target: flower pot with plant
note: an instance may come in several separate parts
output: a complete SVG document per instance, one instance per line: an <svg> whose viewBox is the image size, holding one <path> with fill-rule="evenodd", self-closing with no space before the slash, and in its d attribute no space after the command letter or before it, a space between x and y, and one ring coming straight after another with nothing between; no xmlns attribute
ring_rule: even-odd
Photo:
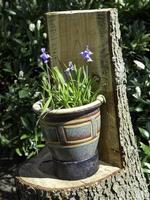
<svg viewBox="0 0 150 200"><path fill-rule="evenodd" d="M84 67L77 67L70 61L69 66L64 72L57 67L49 68L48 63L50 56L46 53L44 48L42 48L41 60L46 64L46 78L44 75L42 82L42 86L43 90L42 95L42 99L33 105L33 110L39 114L39 120L41 128L47 144L52 155L55 173L56 176L61 179L75 180L87 177L93 174L98 170L99 160L97 149L100 133L101 121L100 106L105 100L104 96L99 94L99 90L94 91L95 82L88 74L88 66ZM81 56L88 62L92 61L91 57L92 53L87 47L85 51L81 52Z"/></svg>

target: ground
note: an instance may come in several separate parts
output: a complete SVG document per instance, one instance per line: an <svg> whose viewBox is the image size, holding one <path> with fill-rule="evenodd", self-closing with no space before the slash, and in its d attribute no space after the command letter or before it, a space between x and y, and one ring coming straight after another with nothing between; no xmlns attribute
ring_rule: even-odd
<svg viewBox="0 0 150 200"><path fill-rule="evenodd" d="M0 200L18 200L15 185L15 177L17 170L21 162L20 159L11 159L5 156L6 157L1 156L0 161Z"/></svg>

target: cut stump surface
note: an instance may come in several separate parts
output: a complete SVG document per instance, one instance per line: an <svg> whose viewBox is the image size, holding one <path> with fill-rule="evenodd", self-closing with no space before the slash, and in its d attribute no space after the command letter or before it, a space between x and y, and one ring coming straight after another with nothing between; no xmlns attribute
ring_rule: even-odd
<svg viewBox="0 0 150 200"><path fill-rule="evenodd" d="M48 148L44 148L37 156L24 164L19 170L19 176L16 178L20 184L26 185L26 187L31 187L35 189L50 190L69 190L73 188L79 188L90 185L96 184L101 180L108 177L109 176L115 174L119 171L119 167L114 167L103 162L100 162L99 169L95 174L87 178L79 180L72 181L68 180L61 180L56 177L55 176L53 172L53 164L51 160L51 156L49 151Z"/></svg>

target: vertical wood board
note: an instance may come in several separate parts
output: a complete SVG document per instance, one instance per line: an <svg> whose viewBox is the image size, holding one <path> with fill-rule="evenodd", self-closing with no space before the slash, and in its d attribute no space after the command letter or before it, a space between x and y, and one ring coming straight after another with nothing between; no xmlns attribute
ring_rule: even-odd
<svg viewBox="0 0 150 200"><path fill-rule="evenodd" d="M52 66L60 66L60 63L67 65L70 60L78 66L86 65L86 64L80 54L86 47L88 45L90 50L93 52L92 58L93 62L89 64L89 70L92 76L98 76L99 79L98 86L101 90L102 94L106 97L107 103L102 106L102 131L100 140L99 145L100 159L104 161L112 164L116 166L121 167L120 143L119 138L119 129L117 119L118 119L117 112L117 102L115 98L116 93L115 82L114 70L111 61L112 56L111 53L111 40L109 26L109 13L107 8L102 10L90 10L86 12L84 11L75 11L57 12L47 13L48 36L49 38L49 51L52 57Z"/></svg>

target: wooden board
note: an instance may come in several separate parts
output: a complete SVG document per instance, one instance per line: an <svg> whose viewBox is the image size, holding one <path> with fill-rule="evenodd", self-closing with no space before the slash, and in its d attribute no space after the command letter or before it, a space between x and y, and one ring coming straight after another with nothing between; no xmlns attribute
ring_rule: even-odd
<svg viewBox="0 0 150 200"><path fill-rule="evenodd" d="M106 97L107 103L102 106L102 131L100 140L99 145L99 151L101 160L105 162L113 164L115 166L121 167L122 164L120 148L118 119L116 94L114 70L112 63L111 40L110 29L109 25L110 19L109 13L110 9L97 10L55 12L47 13L48 36L49 38L49 51L52 57L52 66L58 66L63 67L59 63L63 63L67 65L70 60L78 66L87 65L83 60L79 54L85 49L88 44L89 48L93 53L93 62L89 66L89 70L92 76L98 78L97 86L101 89L102 94Z"/></svg>

